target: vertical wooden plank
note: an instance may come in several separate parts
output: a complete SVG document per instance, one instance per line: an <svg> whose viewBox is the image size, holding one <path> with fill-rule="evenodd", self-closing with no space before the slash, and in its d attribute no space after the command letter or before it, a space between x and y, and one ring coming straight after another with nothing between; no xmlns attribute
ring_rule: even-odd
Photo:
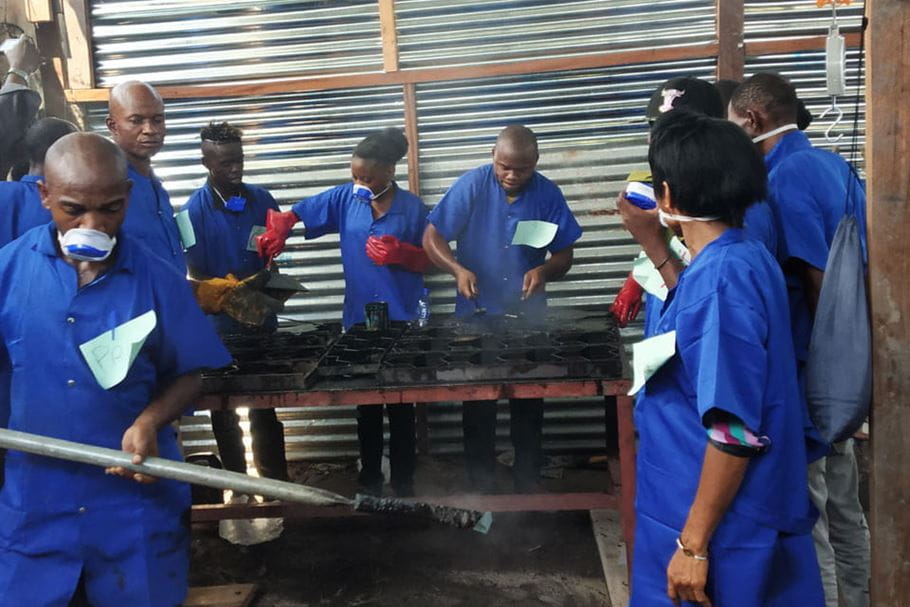
<svg viewBox="0 0 910 607"><path fill-rule="evenodd" d="M866 0L870 26L866 37L868 53L866 96L867 109L866 152L868 186L869 272L873 344L874 391L872 421L871 528L872 540L872 604L876 607L910 607L910 474L910 442L905 438L910 422L910 253L907 229L910 223L910 108L906 101L910 92L910 3L905 0Z"/></svg>
<svg viewBox="0 0 910 607"><path fill-rule="evenodd" d="M50 116L66 119L67 115L67 104L64 91L64 78L62 70L58 71L57 67L63 67L60 58L62 53L56 23L41 23L36 25L35 36L38 49L42 56L48 59L40 66L45 111Z"/></svg>
<svg viewBox="0 0 910 607"><path fill-rule="evenodd" d="M397 26L394 0L378 0L383 54L384 72L393 72L399 70L399 54L397 34Z"/></svg>
<svg viewBox="0 0 910 607"><path fill-rule="evenodd" d="M69 55L66 57L67 81L68 89L90 89L94 87L92 51L89 33L88 11L85 0L61 0Z"/></svg>
<svg viewBox="0 0 910 607"><path fill-rule="evenodd" d="M716 74L716 79L727 79L739 81L744 79L745 59L744 30L744 0L716 0L716 24L719 47Z"/></svg>
<svg viewBox="0 0 910 607"><path fill-rule="evenodd" d="M414 194L420 197L420 159L418 119L416 92L416 85L412 83L407 83L403 85L405 133L409 143L408 162L409 190Z"/></svg>
<svg viewBox="0 0 910 607"><path fill-rule="evenodd" d="M45 23L53 21L53 9L51 0L26 0L27 20L33 23Z"/></svg>

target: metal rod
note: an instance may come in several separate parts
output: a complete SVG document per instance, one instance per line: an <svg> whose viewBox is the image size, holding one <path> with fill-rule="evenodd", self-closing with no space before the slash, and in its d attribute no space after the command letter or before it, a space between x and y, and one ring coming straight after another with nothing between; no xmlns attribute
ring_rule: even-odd
<svg viewBox="0 0 910 607"><path fill-rule="evenodd" d="M163 478L221 489L229 489L240 492L293 502L316 505L332 505L339 504L353 506L353 500L332 492L294 483L254 477L239 473L156 457L147 457L142 465L132 464L133 455L126 452L12 430L0 428L0 447L49 457L104 467L120 467L159 478Z"/></svg>

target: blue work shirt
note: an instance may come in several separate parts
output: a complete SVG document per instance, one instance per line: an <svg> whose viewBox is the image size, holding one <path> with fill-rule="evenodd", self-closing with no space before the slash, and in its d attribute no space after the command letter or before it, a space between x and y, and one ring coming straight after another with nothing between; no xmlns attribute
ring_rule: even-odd
<svg viewBox="0 0 910 607"><path fill-rule="evenodd" d="M743 230L744 236L762 243L775 258L779 258L779 241L778 237L779 231L776 218L769 204L762 201L751 205L745 213ZM644 337L650 337L656 334L657 327L664 302L650 293L645 293L645 308Z"/></svg>
<svg viewBox="0 0 910 607"><path fill-rule="evenodd" d="M0 251L0 366L11 370L8 428L120 450L123 434L156 395L178 376L198 370L226 366L232 360L196 303L184 277L157 260L125 230L119 234L113 265L93 282L79 289L76 271L57 251L54 223L31 230L13 244ZM175 517L189 506L189 486L164 479L147 486L105 474L102 468L10 451L6 459L6 479L0 495L0 549L4 539L14 545L42 545L47 542L66 542L80 508L109 507L166 512ZM155 311L156 321L123 380L105 391L97 380L78 346L151 310ZM182 459L173 428L167 425L157 434L160 456L176 460Z"/></svg>
<svg viewBox="0 0 910 607"><path fill-rule="evenodd" d="M676 331L676 352L646 383L634 414L640 440L637 476L637 507L643 514L677 530L682 529L696 493L708 440L703 418L711 409L720 409L737 417L756 434L771 438L770 449L751 460L741 486L728 510L784 533L808 533L816 515L809 502L807 478L809 427L808 414L799 388L788 315L786 286L778 263L762 244L746 238L740 229L730 229L705 247L681 274L676 287L670 292L656 334Z"/></svg>
<svg viewBox="0 0 910 607"><path fill-rule="evenodd" d="M154 175L147 177L141 174L130 165L128 169L128 176L133 183L123 229L144 244L146 248L168 263L182 275L186 276L186 263L179 233L169 196L159 180Z"/></svg>
<svg viewBox="0 0 910 607"><path fill-rule="evenodd" d="M364 306L368 303L378 301L388 302L390 320L409 321L417 318L417 305L423 291L423 275L395 265L377 265L366 255L366 241L371 236L392 235L404 242L420 247L426 223L427 210L420 198L396 185L394 197L389 211L377 219L373 218L371 205L357 200L352 195L353 183L346 183L296 203L292 209L304 224L306 239L313 239L331 233L340 233L341 255L345 280L345 292L343 312L343 324L346 329L365 320Z"/></svg>
<svg viewBox="0 0 910 607"><path fill-rule="evenodd" d="M572 246L583 234L558 186L536 171L511 204L489 164L467 172L453 184L427 218L446 240L457 242L456 257L459 263L477 276L478 297L475 303L457 294L455 315L466 316L483 307L491 316L517 311L536 316L542 315L546 308L546 294L541 292L522 303L520 299L525 272L544 264L548 252L555 253ZM548 222L558 226L551 243L539 248L523 245L511 245L519 222L530 220Z"/></svg>
<svg viewBox="0 0 910 607"><path fill-rule="evenodd" d="M227 209L208 184L194 191L182 210L188 211L197 243L186 250L186 258L191 276L200 280L214 277L223 278L229 273L240 279L247 278L266 267L266 261L257 254L255 236L265 230L267 211L280 209L268 190L245 183L241 195L247 200L243 211L235 212ZM225 314L210 315L220 335L249 332L243 325ZM273 315L267 324L274 328L278 322Z"/></svg>
<svg viewBox="0 0 910 607"><path fill-rule="evenodd" d="M851 210L857 221L865 260L866 256L866 230L865 191L862 183L842 157L829 151L814 148L806 135L799 130L784 135L765 157L770 194L769 201L777 216L781 231L780 258L785 270L793 328L793 337L797 359L806 361L813 322L803 282L800 276L788 270L787 261L800 260L821 271L825 270L831 243L837 228L847 209L849 189Z"/></svg>
<svg viewBox="0 0 910 607"><path fill-rule="evenodd" d="M51 221L51 213L43 207L37 185L38 181L44 178L40 176L25 175L17 182L0 181L0 247L6 245L34 227L45 224Z"/></svg>

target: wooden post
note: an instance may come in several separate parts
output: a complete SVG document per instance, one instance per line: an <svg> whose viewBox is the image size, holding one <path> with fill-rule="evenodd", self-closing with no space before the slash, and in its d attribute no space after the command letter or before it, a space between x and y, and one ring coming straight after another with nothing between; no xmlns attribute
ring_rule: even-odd
<svg viewBox="0 0 910 607"><path fill-rule="evenodd" d="M94 85L92 51L89 30L88 12L85 0L61 0L67 41L66 46L69 54L66 58L67 83L68 89L91 89Z"/></svg>
<svg viewBox="0 0 910 607"><path fill-rule="evenodd" d="M873 345L874 390L872 420L871 509L872 559L871 595L873 607L902 607L910 604L910 448L906 435L910 422L910 240L906 237L910 222L910 106L906 103L910 92L910 3L905 0L866 0L870 26L867 35L868 58L866 92L867 115L866 152L868 185L869 271Z"/></svg>
<svg viewBox="0 0 910 607"><path fill-rule="evenodd" d="M378 0L383 54L384 72L394 72L399 70L399 54L397 34L397 27L394 0Z"/></svg>
<svg viewBox="0 0 910 607"><path fill-rule="evenodd" d="M719 46L716 73L716 78L742 81L744 77L745 63L744 24L744 0L716 0L716 19L717 37Z"/></svg>
<svg viewBox="0 0 910 607"><path fill-rule="evenodd" d="M28 21L35 23L45 23L52 22L54 17L52 4L51 0L26 0L26 8Z"/></svg>
<svg viewBox="0 0 910 607"><path fill-rule="evenodd" d="M67 103L63 85L65 78L62 68L61 56L62 52L56 22L36 24L36 40L39 51L43 57L49 59L40 67L44 98L45 112L50 116L67 119Z"/></svg>
<svg viewBox="0 0 910 607"><path fill-rule="evenodd" d="M412 83L405 83L403 87L405 127L405 133L409 143L409 149L407 157L408 165L409 189L411 193L420 196L420 149L416 92L416 85Z"/></svg>

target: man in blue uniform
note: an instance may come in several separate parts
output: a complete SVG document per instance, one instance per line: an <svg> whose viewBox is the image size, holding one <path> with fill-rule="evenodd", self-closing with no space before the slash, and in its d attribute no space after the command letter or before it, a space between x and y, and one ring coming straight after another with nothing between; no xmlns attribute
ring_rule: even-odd
<svg viewBox="0 0 910 607"><path fill-rule="evenodd" d="M55 118L45 118L38 121L29 128L24 139L25 147L29 160L29 172L16 182L0 182L0 248L34 227L49 223L51 219L50 213L42 205L37 184L42 178L44 170L44 157L50 146L58 139L79 129L69 122Z"/></svg>
<svg viewBox="0 0 910 607"><path fill-rule="evenodd" d="M122 226L130 190L125 157L114 144L95 134L75 133L62 138L47 152L44 182L39 185L43 202L53 215L53 223L37 227L0 252L0 365L11 372L11 386L4 396L9 405L8 428L132 452L137 463L151 454L178 460L181 455L172 425L199 393L202 369L227 365L231 358L195 303L184 276L159 261ZM10 451L6 463L6 482L0 494L0 597L8 605L67 605L81 578L90 604L100 607L181 605L187 590L189 535L185 519L190 503L188 486L118 469L105 469Z"/></svg>
<svg viewBox="0 0 910 607"><path fill-rule="evenodd" d="M208 182L193 193L182 211L188 213L196 242L185 251L191 278L200 281L223 279L230 274L240 281L266 269L267 261L258 256L255 237L265 230L266 217L269 210L278 211L278 205L267 190L243 182L244 156L240 130L226 123L211 124L201 130L203 164L208 171ZM254 461L260 476L287 481L283 426L272 409L252 408L249 413ZM247 472L239 418L234 410L211 411L213 429L224 468L236 472ZM245 334L269 334L277 328L277 317L272 313L261 327L246 326L223 312L210 316L220 335Z"/></svg>
<svg viewBox="0 0 910 607"><path fill-rule="evenodd" d="M730 119L743 127L764 154L768 175L770 202L779 218L783 243L781 260L787 282L795 351L801 367L807 359L814 312L819 295L832 239L849 203L855 214L865 251L865 193L861 182L843 158L834 153L814 148L805 134L798 130L798 103L795 88L778 74L759 73L746 80L734 93L729 108ZM850 607L867 605L870 567L869 533L859 498L857 463L853 449L853 439L833 445L828 457L813 463L810 469L810 489L821 516L814 532L829 607L836 607L839 593Z"/></svg>
<svg viewBox="0 0 910 607"><path fill-rule="evenodd" d="M133 184L130 196L130 203L124 227L145 244L147 248L182 274L186 274L186 264L179 233L168 194L152 171L151 158L162 149L166 132L164 105L156 90L148 84L137 81L127 81L116 86L110 91L109 104L109 113L106 124L114 141L124 152L129 164L129 177Z"/></svg>
<svg viewBox="0 0 910 607"><path fill-rule="evenodd" d="M582 232L558 186L535 170L539 157L536 135L526 127L514 125L501 131L494 148L492 163L468 172L457 180L430 214L423 244L431 260L439 267L455 277L457 284L456 316L467 317L482 309L489 318L517 313L541 321L546 309L545 284L565 275L572 266L574 244ZM491 401L466 402L463 411L463 425L468 483L477 489L487 491L494 489L496 403ZM513 472L516 491L536 491L542 456L541 442L543 406L542 399L514 400L510 402L511 435L515 453ZM457 257L448 243L457 240Z"/></svg>
<svg viewBox="0 0 910 607"><path fill-rule="evenodd" d="M761 159L742 132L727 121L681 112L670 112L656 123L649 152L660 219L685 241L693 259L669 294L653 338L636 346L634 365L639 387L645 381L634 415L641 442L637 466L636 525L630 606L645 607L680 605L759 607L822 606L824 598L811 535L815 514L809 501L807 475L806 411L798 385L783 277L775 259L763 245L746 237L741 227L747 207L765 195L765 174Z"/></svg>

